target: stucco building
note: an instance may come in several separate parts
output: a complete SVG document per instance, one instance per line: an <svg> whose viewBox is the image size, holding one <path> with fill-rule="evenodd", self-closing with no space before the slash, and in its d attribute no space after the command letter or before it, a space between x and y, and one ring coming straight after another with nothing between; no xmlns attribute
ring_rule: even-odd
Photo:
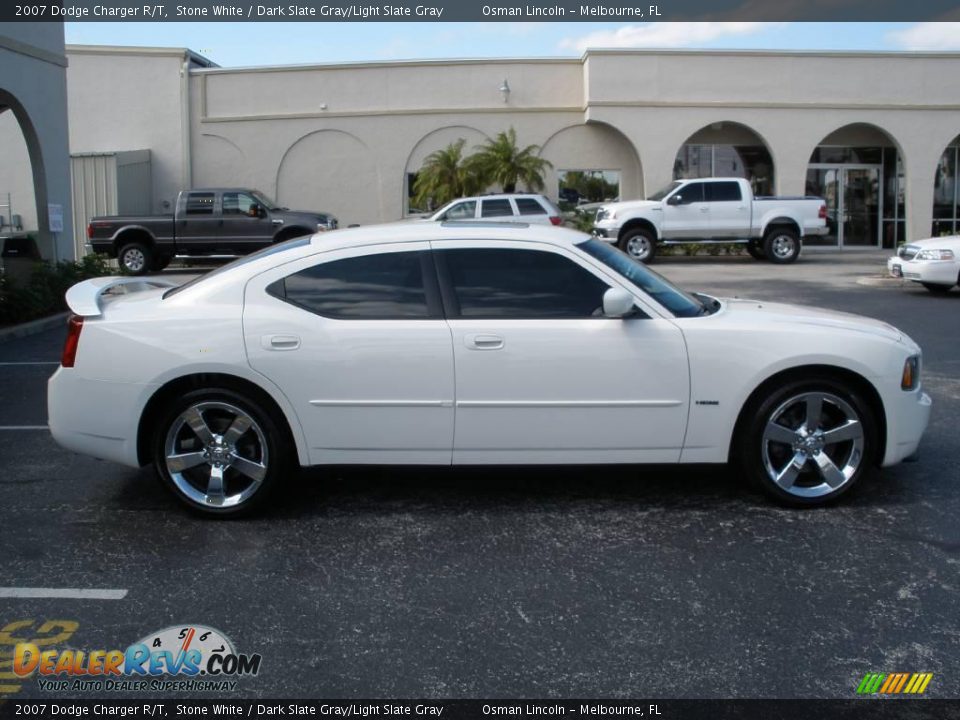
<svg viewBox="0 0 960 720"><path fill-rule="evenodd" d="M149 149L152 164L148 206L155 212L166 212L181 187L244 185L258 188L290 208L333 211L344 225L394 220L409 212L410 180L428 154L462 138L469 149L502 130L515 127L520 145L537 144L552 166L545 193L555 199L577 170L603 174L610 195L633 199L653 192L676 177L733 174L750 178L757 192L793 195L814 194L828 198L832 232L823 245L892 247L897 241L954 231L957 223L957 137L960 132L960 53L818 53L590 50L580 59L461 60L221 69L190 50L68 46L70 152L75 155Z"/></svg>

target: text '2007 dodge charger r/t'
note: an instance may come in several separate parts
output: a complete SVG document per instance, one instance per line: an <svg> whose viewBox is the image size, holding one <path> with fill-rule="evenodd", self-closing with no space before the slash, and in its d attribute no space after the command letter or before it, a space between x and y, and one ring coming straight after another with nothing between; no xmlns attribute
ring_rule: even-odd
<svg viewBox="0 0 960 720"><path fill-rule="evenodd" d="M921 350L909 337L885 323L839 312L686 293L608 243L573 231L545 226L447 222L369 226L294 240L265 249L176 288L151 279L103 278L79 283L66 293L72 316L61 365L49 382L49 424L55 440L68 449L136 467L152 463L164 483L187 506L214 516L243 513L260 505L293 465L391 464L442 465L652 463L740 463L746 476L776 499L794 505L818 505L843 495L874 467L894 464L914 453L928 422L931 402L920 386Z"/></svg>

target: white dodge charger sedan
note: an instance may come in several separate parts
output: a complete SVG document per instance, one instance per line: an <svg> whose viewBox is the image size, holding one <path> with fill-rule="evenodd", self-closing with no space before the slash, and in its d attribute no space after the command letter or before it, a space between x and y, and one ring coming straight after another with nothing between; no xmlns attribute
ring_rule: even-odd
<svg viewBox="0 0 960 720"><path fill-rule="evenodd" d="M921 284L933 294L945 294L960 282L960 236L946 236L915 241L899 248L897 255L889 258L887 264L889 274L893 277L908 279Z"/></svg>
<svg viewBox="0 0 960 720"><path fill-rule="evenodd" d="M294 480L293 465L368 464L465 465L739 462L745 476L776 499L792 505L818 505L838 498L876 467L891 465L915 453L928 421L932 401L920 388L921 350L907 335L880 321L812 308L686 293L610 245L580 233L544 226L447 222L374 226L330 232L278 244L175 288L159 279L109 278L80 282L66 294L72 316L61 365L49 382L49 424L54 438L67 449L137 467L152 463L165 485L188 507L219 517L258 508L279 483Z"/></svg>

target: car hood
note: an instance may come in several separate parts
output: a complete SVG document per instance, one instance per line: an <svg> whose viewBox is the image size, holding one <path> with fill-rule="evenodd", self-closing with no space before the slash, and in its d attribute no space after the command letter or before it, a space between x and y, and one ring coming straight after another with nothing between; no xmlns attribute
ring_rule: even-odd
<svg viewBox="0 0 960 720"><path fill-rule="evenodd" d="M614 203L605 203L600 207L609 211L619 212L657 208L661 206L661 202L646 200L636 200L634 201L626 201Z"/></svg>
<svg viewBox="0 0 960 720"><path fill-rule="evenodd" d="M918 247L922 249L946 249L953 250L955 253L960 252L960 236L945 236L941 237L931 238L909 242L908 245L914 247Z"/></svg>
<svg viewBox="0 0 960 720"><path fill-rule="evenodd" d="M742 316L750 315L751 322L775 325L795 324L832 328L846 332L861 332L899 342L904 342L904 335L896 328L882 321L854 314L811 307L737 298L722 298L721 302L731 315Z"/></svg>
<svg viewBox="0 0 960 720"><path fill-rule="evenodd" d="M333 217L331 213L321 212L313 212L290 210L281 210L274 213L275 216L283 220L285 224L303 223L308 225L314 223L325 222L328 217Z"/></svg>

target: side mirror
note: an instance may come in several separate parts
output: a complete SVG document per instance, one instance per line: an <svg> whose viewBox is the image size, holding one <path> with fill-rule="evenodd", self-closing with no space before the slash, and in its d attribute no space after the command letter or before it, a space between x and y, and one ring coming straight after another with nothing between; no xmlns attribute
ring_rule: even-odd
<svg viewBox="0 0 960 720"><path fill-rule="evenodd" d="M667 199L667 205L674 206L682 204L682 194L674 194Z"/></svg>
<svg viewBox="0 0 960 720"><path fill-rule="evenodd" d="M623 289L617 288L610 288L603 294L603 308L604 316L610 318L623 318L633 313L635 309L635 301L633 295Z"/></svg>
<svg viewBox="0 0 960 720"><path fill-rule="evenodd" d="M264 218L267 216L267 212L266 208L262 205L257 204L256 207L256 214L258 218Z"/></svg>

